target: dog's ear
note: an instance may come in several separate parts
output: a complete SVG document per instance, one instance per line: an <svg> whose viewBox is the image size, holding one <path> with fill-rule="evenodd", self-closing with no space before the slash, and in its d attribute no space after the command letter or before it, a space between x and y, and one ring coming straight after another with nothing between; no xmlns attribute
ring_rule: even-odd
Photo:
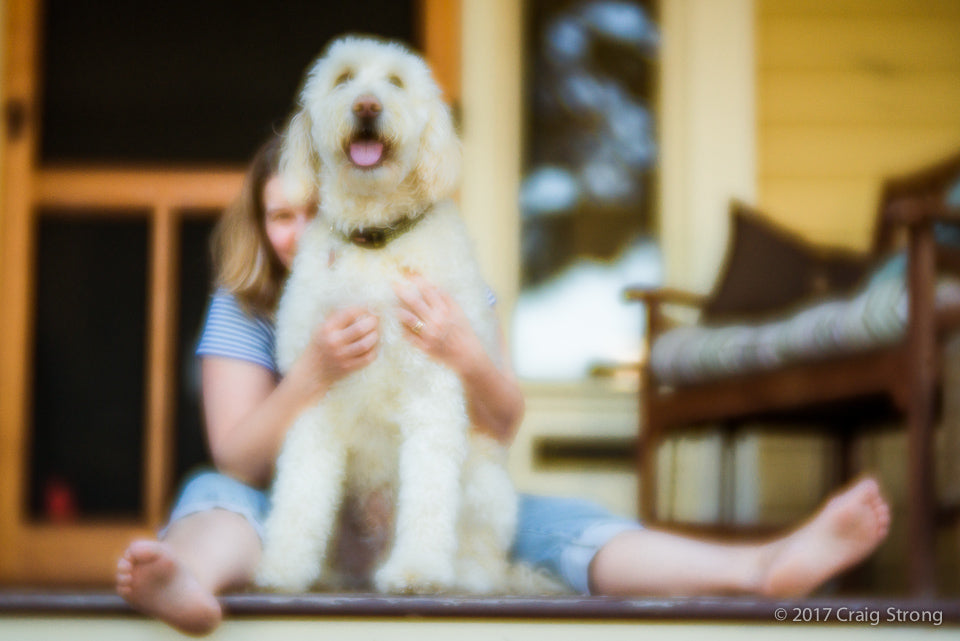
<svg viewBox="0 0 960 641"><path fill-rule="evenodd" d="M299 109L290 120L283 134L283 140L279 162L279 170L286 180L287 197L295 201L308 199L318 191L319 183L320 159L312 139L312 121L306 109Z"/></svg>
<svg viewBox="0 0 960 641"><path fill-rule="evenodd" d="M438 99L431 105L428 120L421 136L417 164L415 168L418 186L427 202L434 202L450 196L456 188L459 178L461 163L461 149L460 142L454 128L450 111L446 104Z"/></svg>

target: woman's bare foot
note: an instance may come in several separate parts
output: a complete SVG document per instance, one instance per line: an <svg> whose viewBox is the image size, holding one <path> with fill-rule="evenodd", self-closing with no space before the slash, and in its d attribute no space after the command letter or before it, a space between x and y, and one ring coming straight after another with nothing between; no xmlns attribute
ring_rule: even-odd
<svg viewBox="0 0 960 641"><path fill-rule="evenodd" d="M216 598L198 582L176 557L170 547L162 542L146 540L132 542L118 563L117 572L117 593L138 610L161 620L186 633L197 635L207 634L217 627L222 618L222 610Z"/></svg>
<svg viewBox="0 0 960 641"><path fill-rule="evenodd" d="M806 595L834 576L858 563L868 556L887 536L891 519L890 510L875 479L867 478L856 483L833 497L806 523L784 539L770 544L769 558L759 589L765 595L775 597L793 597Z"/></svg>

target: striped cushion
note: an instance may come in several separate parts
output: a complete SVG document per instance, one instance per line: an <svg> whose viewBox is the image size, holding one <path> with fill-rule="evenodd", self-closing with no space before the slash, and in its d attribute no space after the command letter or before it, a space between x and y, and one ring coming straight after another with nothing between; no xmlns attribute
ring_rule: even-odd
<svg viewBox="0 0 960 641"><path fill-rule="evenodd" d="M905 330L908 305L906 286L903 277L872 280L866 288L853 298L826 301L804 309L784 319L757 325L736 325L720 327L682 327L667 332L656 340L651 351L650 362L653 373L658 382L669 385L683 385L736 375L772 370L787 364L811 361L839 354L850 354L893 344L901 338ZM960 305L960 280L943 279L937 284L936 297L938 306Z"/></svg>

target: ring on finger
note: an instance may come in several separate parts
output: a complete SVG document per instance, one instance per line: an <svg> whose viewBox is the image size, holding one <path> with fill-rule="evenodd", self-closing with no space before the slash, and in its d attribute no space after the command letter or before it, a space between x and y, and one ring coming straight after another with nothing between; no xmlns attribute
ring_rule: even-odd
<svg viewBox="0 0 960 641"><path fill-rule="evenodd" d="M416 334L420 334L426 324L420 319L417 319L413 326L411 327L411 331Z"/></svg>

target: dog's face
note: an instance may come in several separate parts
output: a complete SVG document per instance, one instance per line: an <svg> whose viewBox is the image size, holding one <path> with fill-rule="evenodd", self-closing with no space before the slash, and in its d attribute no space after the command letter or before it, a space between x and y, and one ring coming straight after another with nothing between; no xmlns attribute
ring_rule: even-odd
<svg viewBox="0 0 960 641"><path fill-rule="evenodd" d="M431 203L451 193L458 177L460 152L448 110L426 64L398 43L350 37L336 41L309 71L300 98L300 109L293 118L287 131L283 155L284 170L310 174L324 186L333 180L331 187L356 196L377 192L388 196L403 187L418 193L417 199Z"/></svg>

